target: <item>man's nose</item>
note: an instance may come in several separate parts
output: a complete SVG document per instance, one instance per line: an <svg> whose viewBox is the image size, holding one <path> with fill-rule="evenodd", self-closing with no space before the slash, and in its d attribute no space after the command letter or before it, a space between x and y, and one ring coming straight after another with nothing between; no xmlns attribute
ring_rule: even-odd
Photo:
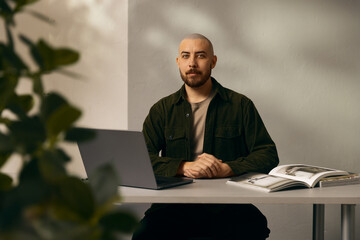
<svg viewBox="0 0 360 240"><path fill-rule="evenodd" d="M189 60L189 67L194 68L196 68L197 67L197 63L195 57L191 57Z"/></svg>

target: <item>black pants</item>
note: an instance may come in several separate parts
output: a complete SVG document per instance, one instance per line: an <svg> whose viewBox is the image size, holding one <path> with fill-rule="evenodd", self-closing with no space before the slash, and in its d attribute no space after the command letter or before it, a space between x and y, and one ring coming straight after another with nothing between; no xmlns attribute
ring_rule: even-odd
<svg viewBox="0 0 360 240"><path fill-rule="evenodd" d="M132 240L150 240L154 239L161 240L186 240L195 239L230 240L261 240L266 239L269 235L270 231L267 226L267 221L265 217L255 206L248 204L155 204L146 213L139 226L133 236Z"/></svg>

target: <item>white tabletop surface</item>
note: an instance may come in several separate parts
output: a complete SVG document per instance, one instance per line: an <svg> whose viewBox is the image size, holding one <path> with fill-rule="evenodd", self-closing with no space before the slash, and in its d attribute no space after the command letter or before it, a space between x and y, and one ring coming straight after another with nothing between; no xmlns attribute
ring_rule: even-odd
<svg viewBox="0 0 360 240"><path fill-rule="evenodd" d="M121 202L126 203L245 203L286 204L360 204L360 184L344 186L330 187L307 189L297 189L268 193L256 190L251 190L226 184L227 179L211 179L203 180L199 179L190 184L162 190L152 190L127 187L119 187L119 192L121 196Z"/></svg>

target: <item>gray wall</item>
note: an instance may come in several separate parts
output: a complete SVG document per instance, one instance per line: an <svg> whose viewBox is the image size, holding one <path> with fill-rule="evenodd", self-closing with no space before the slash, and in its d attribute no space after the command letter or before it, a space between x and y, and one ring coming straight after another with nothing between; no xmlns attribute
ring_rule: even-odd
<svg viewBox="0 0 360 240"><path fill-rule="evenodd" d="M360 119L360 109L357 105L360 101L360 27L360 1L265 0L251 1L224 0L220 1L200 0L130 0L129 5L128 88L128 128L141 130L143 121L151 105L161 98L177 90L182 84L175 61L179 42L186 34L196 32L202 33L212 40L219 61L212 75L223 85L246 95L254 101L268 129L278 148L281 164L292 163L305 163L360 172L358 161L360 154L359 142L360 130L358 123ZM267 215L272 232L270 239L311 239L312 215L312 206L260 205L261 210ZM340 239L340 207L329 205L326 209L326 239ZM360 219L359 210L356 217Z"/></svg>

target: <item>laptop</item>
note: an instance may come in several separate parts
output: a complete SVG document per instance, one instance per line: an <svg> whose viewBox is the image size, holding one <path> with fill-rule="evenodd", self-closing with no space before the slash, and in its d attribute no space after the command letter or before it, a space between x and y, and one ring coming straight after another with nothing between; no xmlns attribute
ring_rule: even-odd
<svg viewBox="0 0 360 240"><path fill-rule="evenodd" d="M155 176L150 159L144 137L142 132L136 131L119 130L97 129L89 129L95 131L96 137L90 140L82 142L78 142L78 146L86 172L88 176L98 167L106 163L111 163L117 173L119 180L119 185L131 187L154 189L162 189L192 183L193 179L173 177Z"/></svg>

